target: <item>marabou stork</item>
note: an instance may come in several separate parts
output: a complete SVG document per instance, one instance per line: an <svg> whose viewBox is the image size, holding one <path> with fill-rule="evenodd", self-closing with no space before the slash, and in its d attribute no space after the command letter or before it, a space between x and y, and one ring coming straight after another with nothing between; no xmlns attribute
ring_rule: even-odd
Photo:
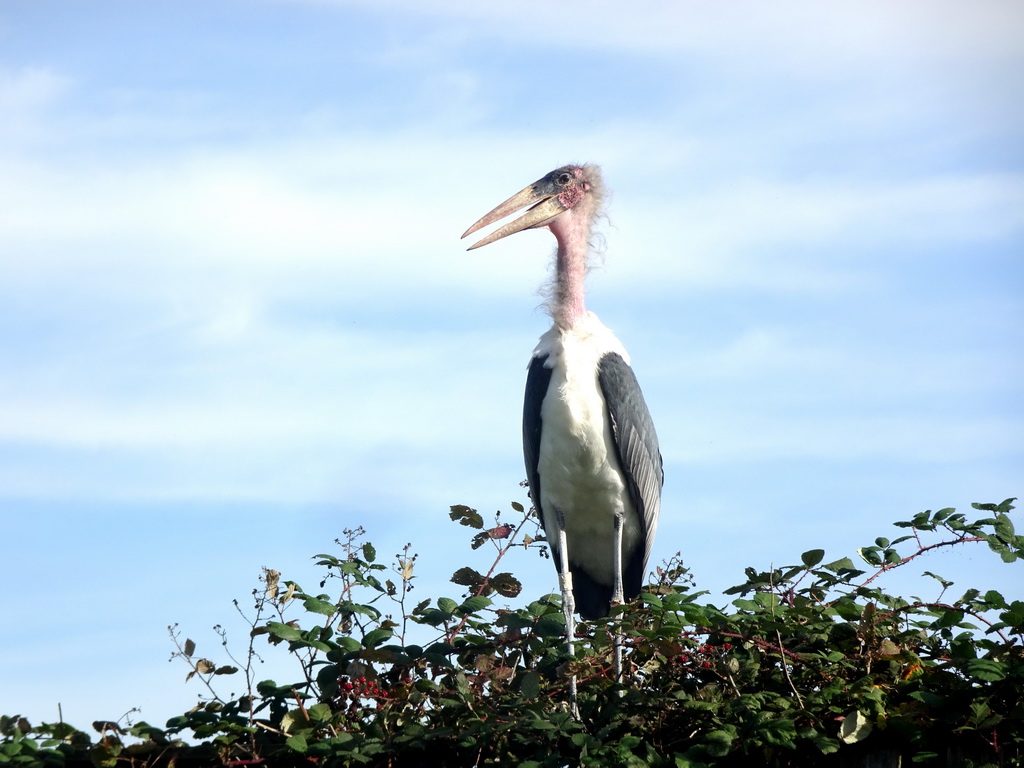
<svg viewBox="0 0 1024 768"><path fill-rule="evenodd" d="M468 229L464 237L529 205L529 211L472 245L470 251L527 228L548 228L557 240L555 271L548 308L555 325L540 338L530 362L526 385L523 424L524 453L532 502L538 511L558 569L571 645L574 632L573 607L586 619L605 617L611 606L639 596L659 516L663 469L655 428L623 345L584 305L584 286L593 222L601 211L603 188L599 166L567 165L551 172L493 209Z"/></svg>

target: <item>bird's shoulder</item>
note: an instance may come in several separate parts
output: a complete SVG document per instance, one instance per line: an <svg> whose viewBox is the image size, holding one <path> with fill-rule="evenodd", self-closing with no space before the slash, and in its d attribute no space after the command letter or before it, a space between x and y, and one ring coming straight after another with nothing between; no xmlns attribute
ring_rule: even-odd
<svg viewBox="0 0 1024 768"><path fill-rule="evenodd" d="M577 365L592 365L596 367L605 355L616 354L628 365L629 356L624 346L610 329L605 326L594 313L588 312L576 320L571 328L567 329L554 325L540 337L531 357L531 362L535 359L543 359L546 367L552 368L561 363Z"/></svg>

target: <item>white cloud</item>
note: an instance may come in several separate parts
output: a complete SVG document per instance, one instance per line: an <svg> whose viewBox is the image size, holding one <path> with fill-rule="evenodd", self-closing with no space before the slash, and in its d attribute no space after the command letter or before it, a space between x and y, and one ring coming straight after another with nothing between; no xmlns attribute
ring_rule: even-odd
<svg viewBox="0 0 1024 768"><path fill-rule="evenodd" d="M657 285L682 289L715 286L801 292L846 291L868 279L874 263L919 259L927 248L947 249L954 243L974 242L980 245L1012 238L1024 229L1024 176L1005 173L926 177L909 181L820 179L804 181L761 179L726 180L713 189L684 189L654 198L636 197L643 189L634 183L631 197L620 202L613 211L607 269L634 286L657 274Z"/></svg>
<svg viewBox="0 0 1024 768"><path fill-rule="evenodd" d="M29 278L59 305L40 316L71 323L75 311L111 318L85 345L42 361L24 357L20 369L0 378L8 396L0 410L0 437L10 443L114 452L132 451L172 468L186 452L205 459L147 483L112 481L124 493L217 493L279 498L320 492L334 468L395 444L410 452L459 451L475 420L508 416L503 437L483 440L476 453L514 444L522 365L533 339L411 328L398 335L367 327L336 327L355 305L372 302L405 319L404 306L437 298L439 318L464 296L516 301L524 308L523 327L537 319L531 312L551 244L545 233L530 233L469 255L457 238L467 223L527 182L517 158L549 152L540 137L507 142L508 158L494 162L492 141L425 138L413 148L391 137L269 141L243 150L201 150L152 161L129 157L101 169L84 164L9 163L0 191L10 205L0 236L36 249L30 260L11 247L0 265L8 290ZM606 298L639 286L665 296L696 287L777 294L845 292L878 279L871 261L893 259L893 246L1005 237L1022 227L1024 182L1012 174L979 174L892 180L730 178L702 191L684 184L647 190L643 178L631 178L613 205L607 264L592 283ZM663 428L673 455L689 457L693 445L704 460L786 456L890 456L912 450L920 438L932 444L949 423L916 416L887 422L842 421L753 419L740 423L677 412ZM718 403L757 383L766 398L760 412L787 413L793 381L808 380L820 408L839 407L838 381L883 399L898 396L910 379L887 383L893 360L873 370L850 364L843 354L795 342L787 327L755 328L688 362L693 371L713 372ZM320 446L323 463L267 472L269 454ZM313 301L333 307L334 321L325 328L288 317L288 307ZM673 150L672 137L649 130L647 150ZM956 428L969 446L989 425L965 422ZM701 435L736 435L705 451ZM885 252L851 250L874 241L888 244ZM622 146L598 130L586 141ZM75 297L64 314L62 296Z"/></svg>
<svg viewBox="0 0 1024 768"><path fill-rule="evenodd" d="M642 52L702 53L722 62L754 62L764 69L813 63L817 71L873 60L914 58L924 51L948 58L975 60L982 58L1021 58L1018 32L1024 22L1024 10L1012 0L993 0L980 4L966 4L957 0L918 0L895 5L879 0L849 4L823 4L808 0L790 0L769 5L754 0L721 4L687 2L649 5L642 13L615 1L549 3L545 0L527 0L514 4L480 4L465 0L446 0L425 5L411 0L390 0L370 3L365 0L284 0L298 4L361 6L380 12L444 18L474 24L474 34L556 44L555 51L567 45L613 51L617 53ZM552 68L557 72L557 53L549 53Z"/></svg>
<svg viewBox="0 0 1024 768"><path fill-rule="evenodd" d="M52 120L48 118L50 109L67 93L72 83L71 78L48 67L25 67L16 69L0 67L0 115L4 116L0 123L0 139L9 151L12 145L31 142L53 131Z"/></svg>
<svg viewBox="0 0 1024 768"><path fill-rule="evenodd" d="M27 67L15 71L0 69L0 110L9 115L22 115L36 111L54 102L61 94L65 93L70 82L69 78L57 74L49 68Z"/></svg>

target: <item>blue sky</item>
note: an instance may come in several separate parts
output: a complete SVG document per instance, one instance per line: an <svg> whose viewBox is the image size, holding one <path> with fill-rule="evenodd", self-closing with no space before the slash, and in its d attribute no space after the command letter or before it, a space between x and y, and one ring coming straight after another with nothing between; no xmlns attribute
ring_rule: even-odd
<svg viewBox="0 0 1024 768"><path fill-rule="evenodd" d="M155 725L185 710L199 691L168 658L167 625L174 622L213 655L217 622L242 642L231 599L246 600L264 564L313 589L318 576L309 561L348 526L363 524L383 556L412 541L422 595L459 594L445 579L464 562L464 533L446 522L450 503L494 511L523 498L519 420L526 359L548 322L538 305L554 239L531 231L469 254L458 236L485 211L556 166L575 160L600 163L612 192L603 255L590 277L588 305L626 343L659 429L668 477L654 562L680 550L700 586L716 592L741 580L744 566L791 563L813 546L846 556L920 510L998 500L1024 492L1024 266L1024 11L1017 2L651 4L641 10L618 3L321 2L146 2L7 2L0 10L0 577L8 588L0 657L0 711L45 720L115 719L134 706ZM929 556L921 566L958 582L1023 596L1021 573L977 551ZM531 597L556 588L549 562L517 560ZM910 592L935 597L934 582L903 575Z"/></svg>

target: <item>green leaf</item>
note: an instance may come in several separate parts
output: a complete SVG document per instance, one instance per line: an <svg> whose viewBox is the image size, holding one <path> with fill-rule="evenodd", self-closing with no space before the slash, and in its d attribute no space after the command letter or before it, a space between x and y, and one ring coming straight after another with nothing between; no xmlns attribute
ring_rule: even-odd
<svg viewBox="0 0 1024 768"><path fill-rule="evenodd" d="M839 735L840 739L843 743L850 744L856 743L863 740L869 735L873 728L869 719L857 709L847 715L844 719L840 727Z"/></svg>
<svg viewBox="0 0 1024 768"><path fill-rule="evenodd" d="M265 698L272 698L277 696L290 694L291 690L288 686L278 686L274 680L264 680L257 683L257 691L259 695Z"/></svg>
<svg viewBox="0 0 1024 768"><path fill-rule="evenodd" d="M845 571L858 571L849 557L845 557L830 563L822 565L823 568L834 573L839 573Z"/></svg>
<svg viewBox="0 0 1024 768"><path fill-rule="evenodd" d="M330 720L333 714L329 705L325 703L318 703L308 708L307 711L312 722L326 722Z"/></svg>
<svg viewBox="0 0 1024 768"><path fill-rule="evenodd" d="M1024 627L1024 604L1019 601L1014 601L1009 610L1003 612L999 614L1000 620L1009 626L1019 630L1020 628Z"/></svg>
<svg viewBox="0 0 1024 768"><path fill-rule="evenodd" d="M794 723L790 720L786 718L773 718L759 725L758 730L759 734L763 737L765 742L773 745L793 748L796 735L796 729Z"/></svg>
<svg viewBox="0 0 1024 768"><path fill-rule="evenodd" d="M703 741L703 746L709 755L715 757L722 757L728 754L731 750L734 735L727 730L714 730L705 735Z"/></svg>
<svg viewBox="0 0 1024 768"><path fill-rule="evenodd" d="M491 577L490 581L490 585L496 592L504 597L513 598L518 596L522 590L522 583L510 573L506 572L502 572Z"/></svg>
<svg viewBox="0 0 1024 768"><path fill-rule="evenodd" d="M543 617L537 622L536 629L537 634L542 637L558 637L564 635L566 630L564 618L561 614L550 614Z"/></svg>
<svg viewBox="0 0 1024 768"><path fill-rule="evenodd" d="M296 752L303 753L307 752L307 742L304 735L299 734L287 738L286 743L289 748Z"/></svg>
<svg viewBox="0 0 1024 768"><path fill-rule="evenodd" d="M989 659L973 659L967 663L968 672L976 679L988 682L994 682L1002 680L1006 678L1007 674L1005 665Z"/></svg>
<svg viewBox="0 0 1024 768"><path fill-rule="evenodd" d="M937 628L943 628L954 627L963 621L964 615L962 611L954 609L937 609L938 617L932 625Z"/></svg>
<svg viewBox="0 0 1024 768"><path fill-rule="evenodd" d="M1021 557L1021 555L1017 553L1004 548L1005 549L997 549L993 547L1000 555L1003 562L1012 563Z"/></svg>
<svg viewBox="0 0 1024 768"><path fill-rule="evenodd" d="M1004 514L997 514L994 529L997 536L1008 544L1013 543L1014 537L1014 527L1012 522L1008 516Z"/></svg>
<svg viewBox="0 0 1024 768"><path fill-rule="evenodd" d="M335 641L341 648L345 652L351 653L359 651L362 647L361 643L353 637L349 636L340 636L335 639Z"/></svg>
<svg viewBox="0 0 1024 768"><path fill-rule="evenodd" d="M456 571L450 579L452 583L462 586L473 588L479 587L483 583L484 578L479 572L472 568L468 567L463 567Z"/></svg>
<svg viewBox="0 0 1024 768"><path fill-rule="evenodd" d="M381 617L381 612L373 606L354 603L350 601L342 601L338 609L344 614L359 614L368 616L375 621Z"/></svg>
<svg viewBox="0 0 1024 768"><path fill-rule="evenodd" d="M954 582L947 580L940 576L936 574L929 571L923 571L922 575L930 577L935 579L940 582L944 589L947 589L953 586Z"/></svg>
<svg viewBox="0 0 1024 768"><path fill-rule="evenodd" d="M968 604L974 601L980 595L980 591L972 588L967 590L964 594L957 602L959 604Z"/></svg>
<svg viewBox="0 0 1024 768"><path fill-rule="evenodd" d="M312 613L316 613L328 616L334 615L338 607L333 603L314 597L307 597L303 602L304 609Z"/></svg>
<svg viewBox="0 0 1024 768"><path fill-rule="evenodd" d="M270 621L267 625L270 634L282 640L289 641L298 641L302 640L302 633L296 628L284 623Z"/></svg>
<svg viewBox="0 0 1024 768"><path fill-rule="evenodd" d="M440 610L450 614L454 612L458 606L458 603L454 600L445 597L437 598L437 605Z"/></svg>
<svg viewBox="0 0 1024 768"><path fill-rule="evenodd" d="M365 634L362 643L364 648L373 648L389 639L394 635L392 629L376 629Z"/></svg>
<svg viewBox="0 0 1024 768"><path fill-rule="evenodd" d="M535 671L531 670L524 674L520 683L520 692L525 699L534 699L538 696L540 689L540 675Z"/></svg>
<svg viewBox="0 0 1024 768"><path fill-rule="evenodd" d="M483 519L476 510L464 505L453 505L450 509L449 517L454 521L458 521L462 525L479 530L483 529L484 525Z"/></svg>
<svg viewBox="0 0 1024 768"><path fill-rule="evenodd" d="M909 694L910 697L921 702L930 708L935 709L944 705L947 700L944 696L929 691L924 690L913 692Z"/></svg>
<svg viewBox="0 0 1024 768"><path fill-rule="evenodd" d="M639 596L644 604L656 608L663 608L664 602L662 598L656 595L644 592Z"/></svg>
<svg viewBox="0 0 1024 768"><path fill-rule="evenodd" d="M840 744L837 740L825 734L816 732L809 728L804 728L800 733L801 738L807 739L817 747L822 754L831 754L839 750Z"/></svg>
<svg viewBox="0 0 1024 768"><path fill-rule="evenodd" d="M473 614L488 607L493 603L490 599L482 595L477 595L466 600L458 607L457 612L464 614Z"/></svg>
<svg viewBox="0 0 1024 768"><path fill-rule="evenodd" d="M826 551L822 549L813 549L802 553L801 558L803 563L807 568L811 568L819 564L823 559Z"/></svg>
<svg viewBox="0 0 1024 768"><path fill-rule="evenodd" d="M753 600L740 598L732 601L733 605L741 610L753 612L758 611L760 607L758 603Z"/></svg>
<svg viewBox="0 0 1024 768"><path fill-rule="evenodd" d="M865 547L857 549L858 555L868 564L874 567L880 566L882 564L882 560L878 553L880 549L877 547Z"/></svg>
<svg viewBox="0 0 1024 768"><path fill-rule="evenodd" d="M376 558L376 551L371 543L367 542L362 546L362 552L364 560L368 563L373 563Z"/></svg>
<svg viewBox="0 0 1024 768"><path fill-rule="evenodd" d="M418 620L421 623L430 626L437 626L450 620L453 618L453 613L435 608L431 608L422 612Z"/></svg>
<svg viewBox="0 0 1024 768"><path fill-rule="evenodd" d="M993 609L1001 609L1007 607L1004 597L998 592L994 590L988 590L984 596L984 601L990 605Z"/></svg>

